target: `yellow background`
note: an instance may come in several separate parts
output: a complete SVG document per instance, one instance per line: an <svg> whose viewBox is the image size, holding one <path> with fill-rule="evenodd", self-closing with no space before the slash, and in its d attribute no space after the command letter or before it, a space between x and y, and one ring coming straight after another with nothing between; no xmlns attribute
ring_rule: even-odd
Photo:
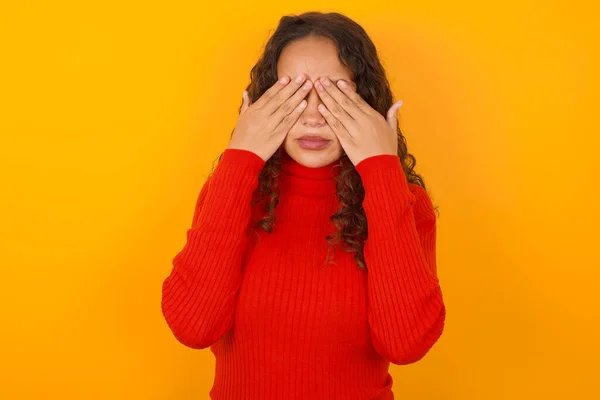
<svg viewBox="0 0 600 400"><path fill-rule="evenodd" d="M182 246L198 192L216 157L227 143L250 70L280 15L313 9L342 11L362 24L377 44L397 97L402 99L401 124L439 210L438 267L448 309L447 330L426 358L416 365L392 368L397 399L600 399L594 380L598 372L599 345L598 168L592 157L598 153L599 58L596 2L503 1L365 1L360 3L311 1L214 2L208 7L201 1L123 1L88 2L59 0L50 2L8 2L0 15L2 50L0 146L0 300L1 310L0 399L205 399L212 385L214 361L211 351L191 351L175 341L160 314L160 285L170 270L172 258Z"/></svg>

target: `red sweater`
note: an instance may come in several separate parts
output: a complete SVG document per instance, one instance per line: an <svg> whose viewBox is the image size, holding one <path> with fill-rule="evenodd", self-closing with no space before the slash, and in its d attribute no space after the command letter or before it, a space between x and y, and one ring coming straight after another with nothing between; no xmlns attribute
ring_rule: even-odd
<svg viewBox="0 0 600 400"><path fill-rule="evenodd" d="M283 152L282 170L279 176L280 193L274 229L271 234L259 230L258 240L248 226L256 211L250 204L264 161L251 151L228 149L201 190L185 245L173 260L173 268L162 287L162 311L173 334L184 345L198 349L210 347L216 358L215 380L209 397L219 400L273 399L342 400L393 399L392 378L388 371L389 363L406 364L420 360L441 336L445 320L445 308L436 271L436 218L430 198L421 187L408 183L397 155L379 155L365 159L356 166L365 190L364 208L368 222L368 237L363 250L368 271L360 271L351 254L337 246L333 264L323 264L327 254L326 235L336 231L329 219L339 207L331 167L309 168L297 163Z"/></svg>

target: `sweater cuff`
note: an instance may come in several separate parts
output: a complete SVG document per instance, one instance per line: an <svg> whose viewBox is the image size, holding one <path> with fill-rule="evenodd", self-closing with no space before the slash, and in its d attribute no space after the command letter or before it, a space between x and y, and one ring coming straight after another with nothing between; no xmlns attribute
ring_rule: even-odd
<svg viewBox="0 0 600 400"><path fill-rule="evenodd" d="M388 154L382 154L373 156L367 158L358 163L355 167L360 176L366 191L373 186L381 185L382 188L393 183L395 187L399 187L404 191L409 192L408 182L401 163L399 156Z"/></svg>
<svg viewBox="0 0 600 400"><path fill-rule="evenodd" d="M260 172L266 163L262 158L255 153L251 151L243 149L238 149L226 148L219 163L219 164L223 163L224 165L246 170L249 174L257 176Z"/></svg>
<svg viewBox="0 0 600 400"><path fill-rule="evenodd" d="M256 154L250 151L241 149L226 149L223 153L212 176L209 177L209 181L212 195L218 197L223 204L236 203L240 201L245 201L251 194L258 185L258 176L266 162Z"/></svg>
<svg viewBox="0 0 600 400"><path fill-rule="evenodd" d="M210 230L231 232L240 227L244 227L249 216L250 202L254 191L258 185L258 177L265 162L257 155L250 151L239 149L225 149L213 173L207 180L202 190L206 190L205 198L201 209L197 210L199 214L194 220L198 219L202 225L210 225Z"/></svg>

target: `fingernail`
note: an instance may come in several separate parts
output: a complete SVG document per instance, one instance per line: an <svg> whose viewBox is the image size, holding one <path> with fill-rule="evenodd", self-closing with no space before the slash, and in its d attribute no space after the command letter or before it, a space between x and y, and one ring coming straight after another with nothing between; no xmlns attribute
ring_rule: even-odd
<svg viewBox="0 0 600 400"><path fill-rule="evenodd" d="M348 86L346 82L342 80L338 80L337 83L339 87L343 89L347 88L347 86Z"/></svg>
<svg viewBox="0 0 600 400"><path fill-rule="evenodd" d="M309 90L311 87L312 83L309 81L308 81L303 85L303 89L305 90Z"/></svg>
<svg viewBox="0 0 600 400"><path fill-rule="evenodd" d="M295 83L301 83L303 80L303 75L298 75L295 81L297 82Z"/></svg>
<svg viewBox="0 0 600 400"><path fill-rule="evenodd" d="M403 102L403 100L399 100L398 108L400 108L402 106Z"/></svg>
<svg viewBox="0 0 600 400"><path fill-rule="evenodd" d="M324 85L326 86L330 86L331 84L330 80L327 78L323 78L325 79L322 79Z"/></svg>
<svg viewBox="0 0 600 400"><path fill-rule="evenodd" d="M321 91L324 90L324 89L320 82L318 80L315 84L315 85L317 88L317 89Z"/></svg>

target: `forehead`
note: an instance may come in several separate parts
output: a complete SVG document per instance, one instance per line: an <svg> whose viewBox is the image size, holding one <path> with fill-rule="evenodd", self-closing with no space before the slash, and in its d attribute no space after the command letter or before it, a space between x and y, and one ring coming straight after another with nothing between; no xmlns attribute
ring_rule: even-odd
<svg viewBox="0 0 600 400"><path fill-rule="evenodd" d="M323 76L327 76L333 79L338 79L343 78L347 80L351 80L352 75L350 70L340 62L337 48L334 42L327 38L315 37L308 37L292 42L283 49L277 64L277 71L279 76L284 75L290 75L292 78L301 73L305 73L311 81Z"/></svg>

